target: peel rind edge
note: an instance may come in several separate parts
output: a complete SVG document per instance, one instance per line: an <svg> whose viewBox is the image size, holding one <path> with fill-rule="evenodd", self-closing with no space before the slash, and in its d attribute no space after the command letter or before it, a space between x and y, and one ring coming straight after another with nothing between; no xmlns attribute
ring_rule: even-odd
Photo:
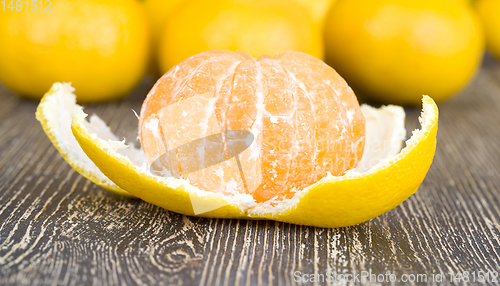
<svg viewBox="0 0 500 286"><path fill-rule="evenodd" d="M41 124L44 131L52 143L66 162L82 176L99 186L115 194L133 198L133 195L123 190L102 174L96 174L93 172L88 170L82 162L64 146L59 141L54 128L58 123L52 121L47 114L52 109L56 108L60 109L65 108L57 97L59 91L64 92L65 95L70 94L72 95L72 87L67 83L54 83L49 91L44 95L39 104L36 111L36 118ZM73 98L65 97L65 99L73 101L69 104L77 109L82 109L77 104L73 94Z"/></svg>

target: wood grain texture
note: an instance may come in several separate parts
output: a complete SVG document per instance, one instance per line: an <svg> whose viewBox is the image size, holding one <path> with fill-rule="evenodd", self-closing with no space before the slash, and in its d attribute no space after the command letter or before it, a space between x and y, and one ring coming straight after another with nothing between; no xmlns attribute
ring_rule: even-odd
<svg viewBox="0 0 500 286"><path fill-rule="evenodd" d="M398 279L404 274L427 274L427 284L432 284L431 274L470 271L500 271L500 62L487 57L478 76L469 88L453 99L440 105L440 123L435 160L419 191L395 209L363 224L339 229L325 229L265 221L207 219L181 216L136 199L127 199L108 193L83 178L67 165L51 144L34 116L37 103L19 98L4 87L0 88L0 285L297 285L294 274L359 273L369 271L374 274L395 273ZM131 110L140 110L141 102L153 82L145 80L127 99L116 103L86 106L86 112L99 114L119 135L134 140L138 122ZM406 108L408 132L418 127L419 108ZM451 282L448 274L444 284L463 284ZM325 283L305 283L313 285Z"/></svg>

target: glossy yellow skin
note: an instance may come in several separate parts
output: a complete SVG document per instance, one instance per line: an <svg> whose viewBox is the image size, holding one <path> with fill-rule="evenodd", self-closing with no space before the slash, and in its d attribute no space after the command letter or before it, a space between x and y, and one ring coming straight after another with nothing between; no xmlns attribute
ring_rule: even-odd
<svg viewBox="0 0 500 286"><path fill-rule="evenodd" d="M117 99L127 94L139 82L145 71L149 54L149 41L148 28L144 13L140 4L133 0L108 0L104 1L92 0L54 0L49 11L25 11L0 10L0 81L22 96L39 100L55 81L71 82L79 91L77 101L82 102L99 102Z"/></svg>
<svg viewBox="0 0 500 286"><path fill-rule="evenodd" d="M483 24L485 31L487 47L500 61L500 0L477 0L475 3L475 7Z"/></svg>
<svg viewBox="0 0 500 286"><path fill-rule="evenodd" d="M213 1L195 0L183 2L171 13L166 22L160 42L159 53L161 71L166 72L174 65L191 56L207 50L220 49L237 50L246 52L257 58L261 54L272 55L276 53L288 50L295 50L305 52L319 58L323 58L323 47L320 29L312 21L307 11L301 6L292 1L282 0L219 0Z"/></svg>
<svg viewBox="0 0 500 286"><path fill-rule="evenodd" d="M471 79L481 62L484 46L484 38L482 28L475 14L467 5L455 0L424 0L420 1L400 0L338 0L327 17L324 29L326 61L344 77L354 89L362 95L375 101L403 105L419 105L422 94L428 94L437 102L441 102L458 91Z"/></svg>

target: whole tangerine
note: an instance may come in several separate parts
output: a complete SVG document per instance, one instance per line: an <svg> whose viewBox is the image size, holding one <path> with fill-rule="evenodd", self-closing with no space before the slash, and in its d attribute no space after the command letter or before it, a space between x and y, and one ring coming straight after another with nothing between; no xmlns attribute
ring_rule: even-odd
<svg viewBox="0 0 500 286"><path fill-rule="evenodd" d="M0 81L20 95L32 99L39 100L55 81L71 82L79 91L77 101L88 103L116 100L128 94L139 82L145 72L149 55L149 31L144 13L140 4L133 0L107 0L103 1L93 0L58 0L49 6L41 6L42 2L46 5L51 1L32 1L29 12L26 6L21 6L29 2L13 1L21 4L12 10L0 11Z"/></svg>
<svg viewBox="0 0 500 286"><path fill-rule="evenodd" d="M481 25L477 17L470 7L456 0L424 0L420 1L398 0L339 0L330 11L327 17L324 30L326 62L338 71L358 94L377 102L404 105L420 106L422 94L431 96L436 102L440 102L452 96L469 82L480 65L484 49L484 37Z"/></svg>
<svg viewBox="0 0 500 286"><path fill-rule="evenodd" d="M257 57L263 54L273 54L289 50L295 50L308 53L319 58L323 58L323 42L320 30L304 7L294 1L282 0L217 0L211 1L195 0L193 1L184 1L173 10L166 19L158 47L160 70L165 73L174 65L189 57L204 51L218 49L225 49L235 51L243 51Z"/></svg>

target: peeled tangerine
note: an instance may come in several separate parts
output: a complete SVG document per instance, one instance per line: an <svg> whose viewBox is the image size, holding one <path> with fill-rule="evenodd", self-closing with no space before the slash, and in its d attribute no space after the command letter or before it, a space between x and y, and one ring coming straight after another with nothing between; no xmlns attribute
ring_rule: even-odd
<svg viewBox="0 0 500 286"><path fill-rule="evenodd" d="M69 84L56 83L44 97L37 111L37 116L49 137L69 164L87 178L110 191L124 195L136 196L148 202L179 213L209 217L270 219L287 222L324 227L339 227L361 223L394 208L416 191L430 167L435 152L438 111L431 97L423 96L422 129L414 131L405 148L401 150L405 134L403 109L396 106L385 106L378 109L359 105L353 92L341 77L331 68L318 59L306 54L292 51L254 58L242 52L208 51L189 58L175 66L155 84L143 104L139 122L139 131L142 150L128 146L118 139L96 115L87 122L81 107L75 104L73 90ZM72 115L72 124L67 123Z"/></svg>
<svg viewBox="0 0 500 286"><path fill-rule="evenodd" d="M287 52L255 59L246 53L225 51L204 52L183 61L160 78L143 103L139 125L141 144L149 164L166 152L164 142L170 150L194 140L229 130L247 130L253 134L253 143L237 157L226 157L227 161L190 173L183 172L184 166L181 158L176 169L192 185L202 190L227 194L250 194L257 202L278 201L292 198L295 193L320 180L329 172L333 175L340 176L357 165L362 155L365 141L365 121L354 93L336 72L318 59L307 54L296 52ZM197 151L209 156L214 153L211 142L202 142ZM230 143L221 149L231 149ZM194 160L187 160L186 165ZM223 142L228 141L225 135Z"/></svg>

